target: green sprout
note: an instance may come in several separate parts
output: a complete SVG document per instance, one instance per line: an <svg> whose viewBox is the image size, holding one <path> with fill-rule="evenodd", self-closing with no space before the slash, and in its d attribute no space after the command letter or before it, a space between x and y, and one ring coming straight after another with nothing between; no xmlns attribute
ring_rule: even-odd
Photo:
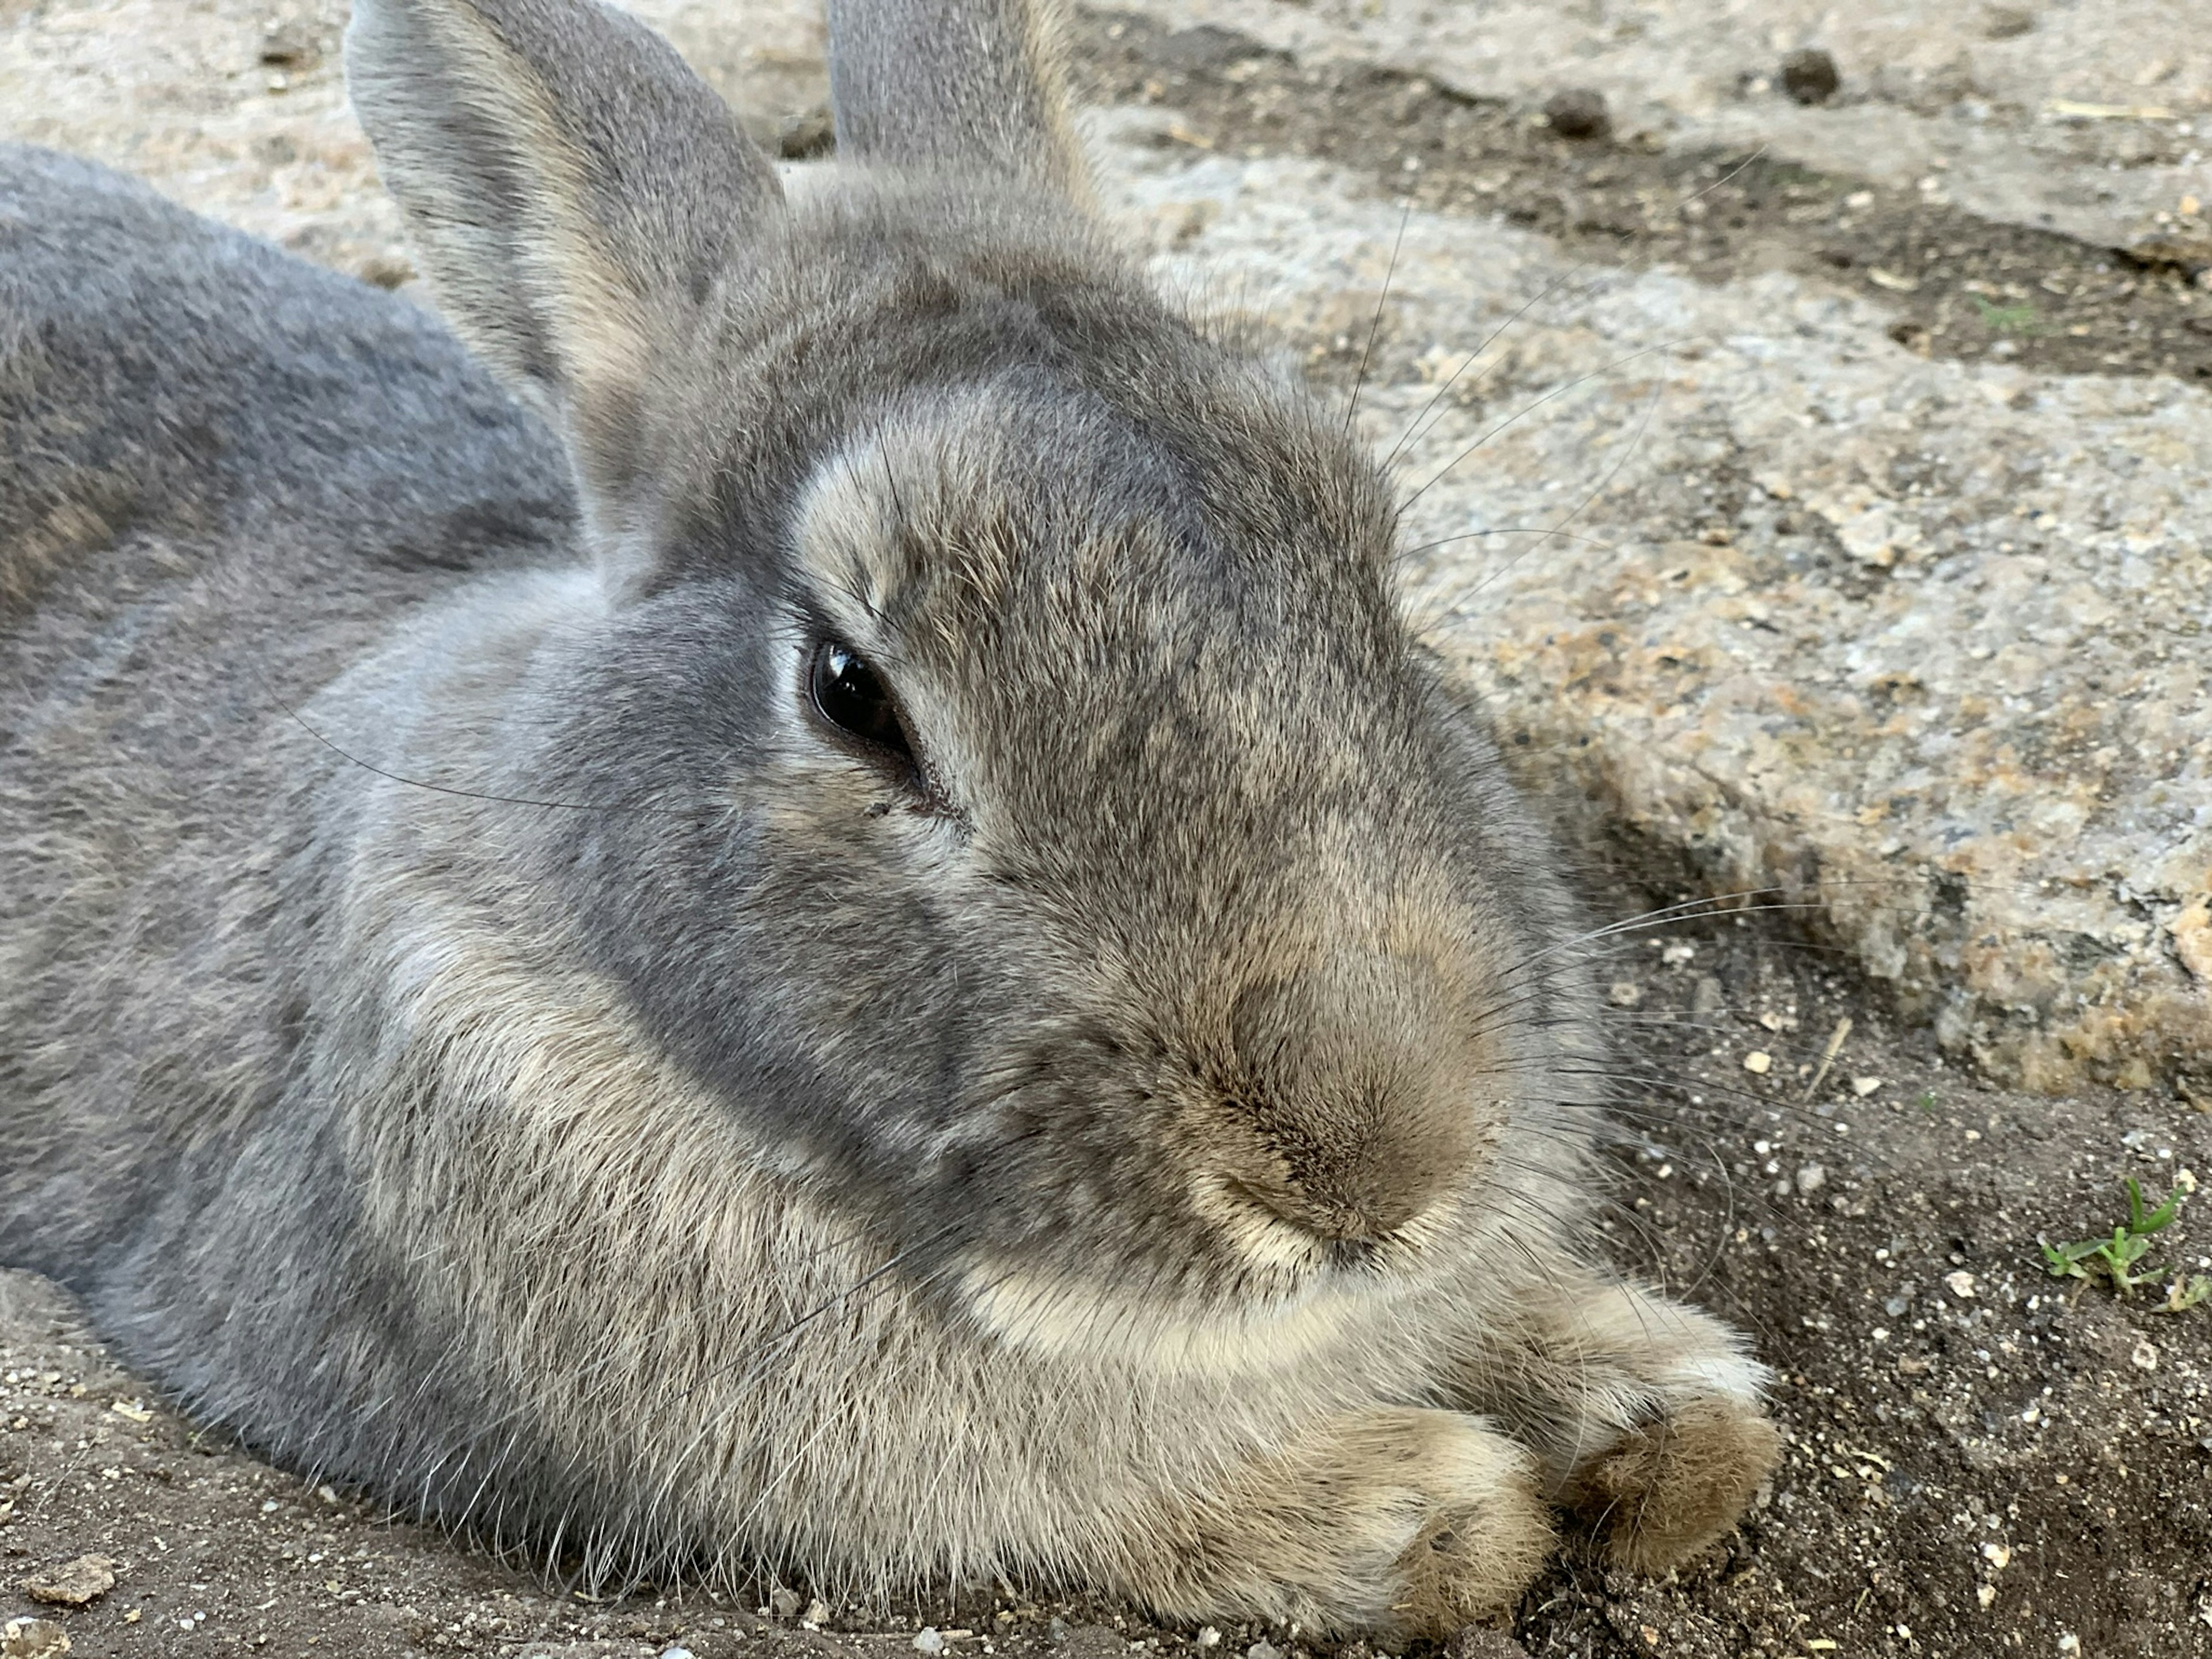
<svg viewBox="0 0 2212 1659"><path fill-rule="evenodd" d="M2212 1276L2202 1274L2179 1275L2169 1287L2167 1300L2154 1311L2179 1314L2212 1298Z"/></svg>
<svg viewBox="0 0 2212 1659"><path fill-rule="evenodd" d="M2034 305L2026 303L2005 306L1994 304L1978 295L1972 295L1981 322L1990 330L2002 333L2035 334L2044 331Z"/></svg>
<svg viewBox="0 0 2212 1659"><path fill-rule="evenodd" d="M2148 1206L2138 1182L2130 1177L2125 1181L2129 1212L2126 1221L2115 1226L2110 1237L2057 1244L2038 1238L2047 1271L2054 1277L2088 1281L2101 1276L2109 1281L2118 1297L2132 1300L2146 1285L2154 1285L2169 1271L2162 1267L2142 1265L2154 1236L2174 1222L2186 1194L2179 1187L2154 1208ZM2212 1298L2212 1278L2183 1273L2174 1275L2159 1311L2179 1313Z"/></svg>

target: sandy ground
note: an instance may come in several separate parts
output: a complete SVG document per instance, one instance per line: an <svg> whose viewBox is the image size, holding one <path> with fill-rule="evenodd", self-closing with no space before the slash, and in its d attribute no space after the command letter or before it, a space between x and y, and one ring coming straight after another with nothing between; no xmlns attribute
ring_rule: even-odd
<svg viewBox="0 0 2212 1659"><path fill-rule="evenodd" d="M2163 1283L2132 1301L2045 1273L2038 1243L2106 1233L2126 1212L2124 1177L2158 1196L2212 1173L2212 1120L2169 1095L2089 1091L2058 1098L2009 1092L1946 1058L1790 916L1752 910L1626 932L1607 969L1620 1042L1620 1145L1603 1214L1621 1259L1747 1324L1777 1371L1789 1456L1739 1532L1693 1568L1660 1582L1622 1577L1571 1552L1530 1592L1509 1635L1467 1634L1454 1659L1670 1655L2212 1655L2212 1307L2160 1312ZM805 1583L724 1593L668 1586L600 1602L269 1465L182 1419L109 1358L65 1297L24 1274L0 1277L0 1613L5 1659L72 1655L341 1654L902 1656L921 1651L1109 1656L1184 1649L1297 1659L1310 1649L1296 1630L1154 1628L1128 1609L1064 1606L1005 1585L901 1607L817 1607ZM1174 111L1179 146L1308 155L1384 177L1422 121L1452 121L1458 165L1420 181L1424 206L1501 213L1601 261L1668 260L1712 283L1778 268L1861 278L1942 254L2027 279L2062 260L2078 271L2051 327L2006 337L1934 282L1899 301L1898 341L1933 356L2008 350L2048 373L2199 379L2212 373L2212 338L2178 289L2051 233L1887 196L1848 246L1810 210L1860 186L1806 170L1733 179L1698 232L1642 204L1709 184L1694 157L1616 150L1565 147L1516 112L1451 103L1396 71L1355 75L1290 96L1277 65L1224 41L1099 17L1086 21L1086 61L1098 96ZM283 188L242 191L239 216L374 280L404 281L356 154L319 112L285 146L234 136ZM1690 891L1679 860L1584 823L1593 905L1622 917ZM2154 1261L2212 1271L2212 1190L2163 1235ZM1315 372L1346 383L1359 357L1349 328L1310 329ZM805 114L805 41L770 62L787 87L778 123ZM313 37L290 58L249 72L310 79ZM325 191L352 217L301 228ZM0 0L0 24L36 9Z"/></svg>

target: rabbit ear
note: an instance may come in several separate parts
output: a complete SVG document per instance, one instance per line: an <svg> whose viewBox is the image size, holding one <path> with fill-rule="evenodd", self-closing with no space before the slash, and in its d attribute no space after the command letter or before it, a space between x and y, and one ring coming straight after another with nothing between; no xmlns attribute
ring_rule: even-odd
<svg viewBox="0 0 2212 1659"><path fill-rule="evenodd" d="M616 491L640 467L633 416L655 362L676 356L728 246L781 204L774 169L739 131L726 105L647 27L594 0L357 0L345 50L351 96L429 276L456 327L509 384L548 405L567 433L586 484Z"/></svg>
<svg viewBox="0 0 2212 1659"><path fill-rule="evenodd" d="M840 153L896 165L992 173L1046 186L1076 199L1086 198L1089 185L1067 108L1059 0L829 0L830 77Z"/></svg>

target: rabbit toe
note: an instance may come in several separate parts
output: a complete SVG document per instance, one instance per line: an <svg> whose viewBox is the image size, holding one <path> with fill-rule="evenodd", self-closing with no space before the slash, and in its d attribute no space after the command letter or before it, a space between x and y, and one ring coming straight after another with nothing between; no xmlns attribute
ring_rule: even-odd
<svg viewBox="0 0 2212 1659"><path fill-rule="evenodd" d="M1751 1401L1707 1395L1672 1405L1664 1413L1632 1428L1576 1469L1564 1497L1568 1505L1591 1522L1611 1562L1639 1573L1664 1571L1696 1555L1732 1528L1777 1462L1780 1439L1773 1425Z"/></svg>
<svg viewBox="0 0 2212 1659"><path fill-rule="evenodd" d="M1521 1446L1468 1419L1456 1419L1450 1431L1437 1435L1423 1450L1428 1516L1394 1564L1395 1587L1382 1627L1397 1640L1445 1637L1470 1624L1496 1622L1507 1616L1557 1547L1551 1511L1542 1493L1534 1461Z"/></svg>

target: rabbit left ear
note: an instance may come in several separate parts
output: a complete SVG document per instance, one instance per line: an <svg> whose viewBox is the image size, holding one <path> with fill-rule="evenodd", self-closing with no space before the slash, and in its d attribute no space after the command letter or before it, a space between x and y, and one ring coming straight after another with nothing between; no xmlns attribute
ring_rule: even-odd
<svg viewBox="0 0 2212 1659"><path fill-rule="evenodd" d="M565 434L586 493L620 496L647 469L635 416L657 363L678 360L726 249L782 204L775 173L718 97L667 45L635 21L592 0L358 0L345 47L351 96L432 283L459 331L510 385L549 410Z"/></svg>

